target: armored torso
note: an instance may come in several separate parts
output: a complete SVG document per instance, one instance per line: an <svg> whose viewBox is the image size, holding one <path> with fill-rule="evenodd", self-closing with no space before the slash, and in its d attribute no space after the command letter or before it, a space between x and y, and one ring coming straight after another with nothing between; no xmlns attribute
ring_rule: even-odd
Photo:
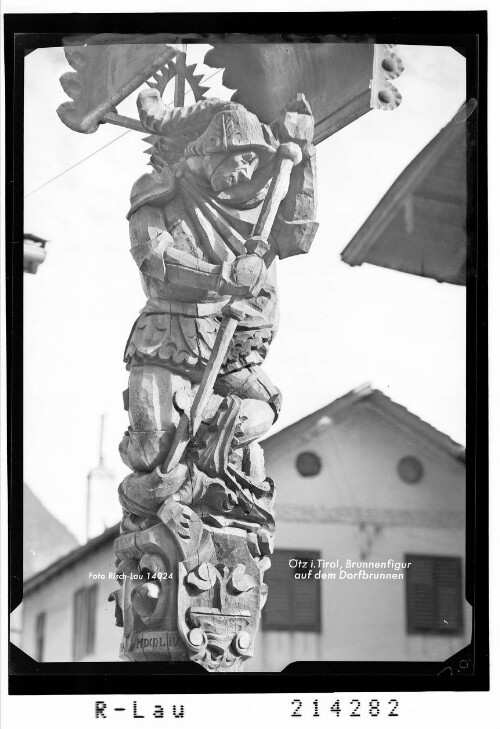
<svg viewBox="0 0 500 729"><path fill-rule="evenodd" d="M262 194L256 198L252 188L250 200L238 200L236 209L212 192L209 186L185 170L171 181L165 169L161 174L155 172L140 179L142 187L147 176L149 188L138 205L132 207L130 217L131 252L140 270L143 288L148 300L133 328L125 352L127 367L146 362L160 364L198 379L201 366L208 361L222 315L222 309L230 297L210 288L210 279L196 287L183 283L183 265L176 265L176 251L184 253L200 262L216 265L229 264L245 251L244 242L251 234L262 204ZM275 269L273 264L261 294L247 301L256 313L240 323L222 369L227 372L263 362L278 324L277 294L275 284ZM170 265L174 275L169 276L167 270ZM155 237L163 231L161 240ZM264 190L269 182L266 175Z"/></svg>

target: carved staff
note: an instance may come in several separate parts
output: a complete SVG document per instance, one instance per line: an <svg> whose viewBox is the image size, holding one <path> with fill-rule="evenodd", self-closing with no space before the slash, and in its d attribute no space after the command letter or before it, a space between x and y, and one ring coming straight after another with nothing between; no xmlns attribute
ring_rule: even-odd
<svg viewBox="0 0 500 729"><path fill-rule="evenodd" d="M214 345L201 382L191 407L190 414L184 411L179 422L172 444L162 469L165 474L171 471L179 462L190 440L196 433L202 421L203 412L213 392L213 387L238 324L248 313L248 306L243 299L233 296L223 310L224 316L220 325ZM294 143L281 144L278 150L278 167L267 192L258 221L255 226L252 237L248 240L245 246L249 254L255 254L262 258L268 269L277 253L267 243L280 203L287 194L292 168L302 161L302 153L300 147Z"/></svg>

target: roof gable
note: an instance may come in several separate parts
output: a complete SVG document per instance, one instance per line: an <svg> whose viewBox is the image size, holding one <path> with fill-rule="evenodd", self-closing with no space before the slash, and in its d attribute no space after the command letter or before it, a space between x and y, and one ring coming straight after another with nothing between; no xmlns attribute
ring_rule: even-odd
<svg viewBox="0 0 500 729"><path fill-rule="evenodd" d="M466 281L466 238L467 182L466 166L467 148L466 125L454 117L413 160L400 175L341 254L342 260L352 266L359 265L365 262L417 275L434 278L438 281L464 285Z"/></svg>
<svg viewBox="0 0 500 729"><path fill-rule="evenodd" d="M299 437L305 431L316 429L320 431L331 426L343 419L355 406L364 401L373 409L410 430L418 437L423 439L460 461L465 461L465 448L419 417L378 390L373 388L368 384L363 384L333 402L272 435L260 443L268 453L275 448L279 448L284 441Z"/></svg>
<svg viewBox="0 0 500 729"><path fill-rule="evenodd" d="M23 493L23 571L25 579L42 570L72 549L78 546L78 541L74 536L42 503L26 484L24 484Z"/></svg>

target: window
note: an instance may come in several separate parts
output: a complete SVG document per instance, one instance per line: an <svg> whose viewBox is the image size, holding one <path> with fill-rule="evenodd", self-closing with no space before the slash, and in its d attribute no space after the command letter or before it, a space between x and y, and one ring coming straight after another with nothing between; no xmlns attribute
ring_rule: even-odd
<svg viewBox="0 0 500 729"><path fill-rule="evenodd" d="M262 613L262 627L264 631L288 631L321 632L320 589L320 580L316 580L313 576L317 569L313 568L320 556L320 552L306 551L276 550L272 556L272 567L265 573L264 577L269 589L267 601ZM296 568L289 567L289 561L296 559L308 565ZM294 579L297 573L301 574L301 579ZM311 576L307 575L311 568Z"/></svg>
<svg viewBox="0 0 500 729"><path fill-rule="evenodd" d="M296 467L299 473L304 477L310 477L318 475L321 470L321 461L317 454L313 452L301 452L296 459Z"/></svg>
<svg viewBox="0 0 500 729"><path fill-rule="evenodd" d="M453 557L418 555L405 555L405 561L412 562L406 572L407 616L407 630L409 634L454 635L461 634L463 630L463 602L461 566L461 559Z"/></svg>
<svg viewBox="0 0 500 729"><path fill-rule="evenodd" d="M79 589L74 595L73 610L73 660L77 661L94 652L95 648L96 603L97 585L93 585L92 587Z"/></svg>
<svg viewBox="0 0 500 729"><path fill-rule="evenodd" d="M399 460L397 467L397 471L400 478L407 484L414 484L418 483L422 480L424 472L423 464L421 462L418 458L411 456L407 456Z"/></svg>
<svg viewBox="0 0 500 729"><path fill-rule="evenodd" d="M35 657L38 662L42 662L44 657L44 650L45 628L46 614L43 612L38 614L36 618L35 629Z"/></svg>

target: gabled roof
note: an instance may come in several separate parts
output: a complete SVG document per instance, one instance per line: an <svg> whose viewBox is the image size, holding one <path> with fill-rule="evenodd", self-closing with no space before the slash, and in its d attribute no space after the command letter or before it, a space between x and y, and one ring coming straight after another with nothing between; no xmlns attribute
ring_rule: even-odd
<svg viewBox="0 0 500 729"><path fill-rule="evenodd" d="M72 566L88 555L100 548L103 545L116 539L119 535L119 523L105 530L102 534L101 534L66 554L43 570L24 582L24 595L27 595L46 583L46 582Z"/></svg>
<svg viewBox="0 0 500 729"><path fill-rule="evenodd" d="M465 461L465 448L401 405L396 403L380 391L371 387L370 383L365 383L324 407L286 427L260 443L265 449L269 450L280 445L282 441L309 429L316 428L320 430L333 424L346 414L349 409L363 401L370 404L374 408L396 420L403 426L411 430L418 436L430 442L461 462Z"/></svg>
<svg viewBox="0 0 500 729"><path fill-rule="evenodd" d="M341 254L342 260L352 266L368 263L434 279L440 282L466 285L466 247L467 179L466 166L467 148L466 125L462 115L457 114L408 165L381 200Z"/></svg>
<svg viewBox="0 0 500 729"><path fill-rule="evenodd" d="M23 574L25 579L40 571L78 545L78 541L74 536L42 503L26 484L23 484Z"/></svg>
<svg viewBox="0 0 500 729"><path fill-rule="evenodd" d="M459 444L388 397L368 384L364 384L325 406L260 442L265 451L277 447L285 440L294 437L307 429L328 427L335 423L335 419L362 401L369 402L371 406L389 415L424 439L448 453L463 463L465 459L465 448ZM111 542L119 536L119 524L109 528L100 535L74 550L28 580L24 584L24 594L27 595L105 544Z"/></svg>

